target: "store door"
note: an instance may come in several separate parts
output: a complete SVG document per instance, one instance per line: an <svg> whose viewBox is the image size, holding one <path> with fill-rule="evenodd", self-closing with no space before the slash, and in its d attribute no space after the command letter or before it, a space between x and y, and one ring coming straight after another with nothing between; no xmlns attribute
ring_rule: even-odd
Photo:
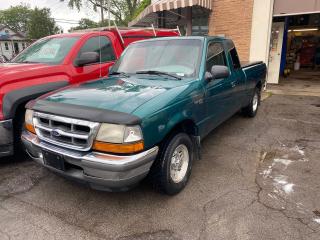
<svg viewBox="0 0 320 240"><path fill-rule="evenodd" d="M279 83L279 76L280 70L281 56L283 40L284 30L284 22L274 22L272 26L272 28L270 46L269 62L268 69L268 83L277 84Z"/></svg>

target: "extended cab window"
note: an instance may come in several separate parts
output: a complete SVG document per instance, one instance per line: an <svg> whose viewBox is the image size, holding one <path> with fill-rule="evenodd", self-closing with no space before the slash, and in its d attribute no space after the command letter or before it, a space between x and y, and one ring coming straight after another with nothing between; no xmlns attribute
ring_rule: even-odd
<svg viewBox="0 0 320 240"><path fill-rule="evenodd" d="M241 66L237 52L235 47L233 47L230 51L230 53L234 69L238 69L242 67Z"/></svg>
<svg viewBox="0 0 320 240"><path fill-rule="evenodd" d="M88 40L87 41L81 48L78 54L78 58L81 54L81 53L88 52L95 52L99 54L100 57L100 53L101 51L101 62L104 62L113 61L116 59L111 42L110 41L107 37L103 36L96 36L98 37L93 37ZM97 63L100 62L100 61L97 61Z"/></svg>
<svg viewBox="0 0 320 240"><path fill-rule="evenodd" d="M226 59L224 49L222 44L221 43L213 42L211 43L209 43L208 47L207 56L206 71L210 72L213 65L220 65L227 66L226 63Z"/></svg>

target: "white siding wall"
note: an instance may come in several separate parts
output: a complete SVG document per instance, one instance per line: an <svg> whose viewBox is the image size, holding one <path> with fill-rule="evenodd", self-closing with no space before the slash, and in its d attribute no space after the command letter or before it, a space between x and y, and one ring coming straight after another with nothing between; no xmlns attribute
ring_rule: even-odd
<svg viewBox="0 0 320 240"><path fill-rule="evenodd" d="M0 40L0 55L3 55L9 59L11 59L14 55L14 44L15 42L18 43L18 49L20 53L24 48L23 47L23 43L25 44L25 48L27 46L27 42L22 38L19 36L12 36L17 34L9 28L5 28L0 31L1 36L2 35L7 34L11 36L10 39L11 40ZM6 50L6 43L8 47Z"/></svg>
<svg viewBox="0 0 320 240"><path fill-rule="evenodd" d="M249 56L250 61L263 61L268 65L269 55L269 49L271 29L272 24L273 8L274 0L254 0L253 11L252 22L251 35L250 54L250 58Z"/></svg>

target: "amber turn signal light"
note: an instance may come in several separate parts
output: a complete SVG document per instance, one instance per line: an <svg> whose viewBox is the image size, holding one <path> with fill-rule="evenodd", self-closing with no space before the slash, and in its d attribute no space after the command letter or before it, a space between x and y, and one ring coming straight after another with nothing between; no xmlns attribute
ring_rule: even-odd
<svg viewBox="0 0 320 240"><path fill-rule="evenodd" d="M34 134L36 134L34 126L30 124L26 123L25 126L26 129L30 132Z"/></svg>
<svg viewBox="0 0 320 240"><path fill-rule="evenodd" d="M118 153L122 154L131 153L135 153L143 150L144 149L144 145L143 141L141 141L133 143L118 144L108 143L98 141L94 141L93 145L93 149L97 151L99 151L111 153Z"/></svg>

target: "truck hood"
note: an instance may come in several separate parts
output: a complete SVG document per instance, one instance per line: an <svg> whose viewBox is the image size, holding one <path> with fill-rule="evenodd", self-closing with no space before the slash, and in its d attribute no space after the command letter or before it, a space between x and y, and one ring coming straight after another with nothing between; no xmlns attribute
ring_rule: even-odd
<svg viewBox="0 0 320 240"><path fill-rule="evenodd" d="M1 82L15 81L19 81L21 79L26 80L30 78L33 78L44 73L48 74L49 71L50 73L50 69L57 67L55 66L37 63L6 63L2 63L4 64L0 64L0 84L1 86Z"/></svg>
<svg viewBox="0 0 320 240"><path fill-rule="evenodd" d="M187 84L182 81L158 80L160 79L152 78L145 79L138 77L132 76L127 78L112 77L100 80L88 82L77 86L73 86L62 91L56 92L43 99L44 100L59 103L63 103L97 108L106 110L110 110L127 113L132 113L137 108L148 101L172 88Z"/></svg>

